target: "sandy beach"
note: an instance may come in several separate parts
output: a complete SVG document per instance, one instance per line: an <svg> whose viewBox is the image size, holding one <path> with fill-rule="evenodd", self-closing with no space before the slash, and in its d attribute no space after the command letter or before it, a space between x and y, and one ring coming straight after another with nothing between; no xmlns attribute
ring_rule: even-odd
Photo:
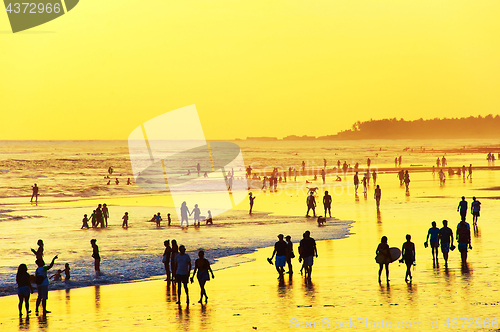
<svg viewBox="0 0 500 332"><path fill-rule="evenodd" d="M380 213L376 212L372 185L367 196L349 194L347 187L343 193L333 191L333 215L340 220L355 220L350 230L351 234L346 239L318 241L319 256L315 262L311 284L306 284L300 274L298 261L294 259L295 274L280 284L275 269L267 263L266 258L271 256L272 248L264 248L245 255L238 266L221 270L214 263L215 279L207 283L209 302L205 305L198 305L199 287L196 282L190 286L191 304L176 305L175 291L162 279L121 284L52 291L49 295L48 306L52 313L45 319L31 315L29 319L17 319L17 296L0 297L0 329L10 331L18 329L40 331L95 329L114 331L135 331L161 327L185 331L250 331L255 329L263 331L293 330L316 320L316 328L330 328L379 330L382 325L389 330L400 330L394 326L400 322L413 330L428 330L437 323L440 330L496 330L491 320L498 319L500 266L496 257L498 252L494 235L499 229L499 217L494 213L500 208L497 193L493 190L477 190L498 182L498 175L493 171L476 172L473 182L456 177L447 181L445 186L439 186L439 179L428 173L413 174L409 195L398 184L394 174L382 174L379 179L383 192ZM422 246L431 222L435 219L440 227L442 219L448 219L454 231L459 218L456 208L460 195L465 195L469 201L474 194L482 203L479 231L474 234L467 269L461 267L459 254L456 250L450 254L449 268L445 268L441 258L439 266L433 266L430 251ZM390 285L377 283L378 266L374 260L376 247L382 235L386 235L390 246L401 247L406 234L411 234L416 247L416 265L413 269L413 283L407 284L404 280L405 266L396 262L390 265ZM277 215L304 215L304 195L265 194L260 193L256 202L256 211L272 211ZM303 230L310 229L312 238L319 229L314 218L303 219ZM299 238L292 238L296 250ZM34 309L35 293L30 305ZM237 207L243 210L247 201ZM283 225L283 233L287 234L287 227ZM462 327L463 317L468 319ZM368 320L376 325L366 325Z"/></svg>

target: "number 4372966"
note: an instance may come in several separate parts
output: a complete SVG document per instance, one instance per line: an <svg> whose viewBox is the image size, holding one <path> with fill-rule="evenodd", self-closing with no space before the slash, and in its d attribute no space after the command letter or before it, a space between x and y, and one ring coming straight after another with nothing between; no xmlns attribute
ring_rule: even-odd
<svg viewBox="0 0 500 332"><path fill-rule="evenodd" d="M497 318L490 319L488 318L483 319L479 318L474 319L472 318L451 318L453 319L448 318L445 322L443 326L449 328L475 328L495 328L499 327Z"/></svg>
<svg viewBox="0 0 500 332"><path fill-rule="evenodd" d="M45 4L41 3L35 4L37 3L9 3L5 10L9 13L29 13L33 14L42 13L61 13L61 5L58 3L53 4L49 3Z"/></svg>

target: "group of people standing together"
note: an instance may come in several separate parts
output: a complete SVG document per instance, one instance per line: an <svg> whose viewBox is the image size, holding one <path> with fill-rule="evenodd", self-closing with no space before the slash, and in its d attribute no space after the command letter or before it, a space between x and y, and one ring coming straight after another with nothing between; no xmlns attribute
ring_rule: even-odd
<svg viewBox="0 0 500 332"><path fill-rule="evenodd" d="M209 262L204 255L205 254L203 250L198 252L198 259L195 260L193 275L189 280L189 278L192 267L190 255L186 253L186 249L184 245L177 246L177 240L172 240L171 245L169 239L164 242L165 249L162 258L165 269L167 282L177 282L177 292L178 300L175 304L181 304L181 294L182 286L184 286L185 293L187 298L186 302L189 306L189 300L188 281L194 282L194 277L197 277L200 287L200 300L197 302L201 304L205 295L205 303L209 300L205 288L205 283L210 280L210 273L213 279L214 275Z"/></svg>
<svg viewBox="0 0 500 332"><path fill-rule="evenodd" d="M82 225L81 229L85 228L88 229L89 227L89 220L91 223L91 227L94 228L100 227L103 228L108 227L109 210L108 209L107 204L103 203L105 204L98 204L98 207L94 210L93 211L89 219L85 213L82 221Z"/></svg>

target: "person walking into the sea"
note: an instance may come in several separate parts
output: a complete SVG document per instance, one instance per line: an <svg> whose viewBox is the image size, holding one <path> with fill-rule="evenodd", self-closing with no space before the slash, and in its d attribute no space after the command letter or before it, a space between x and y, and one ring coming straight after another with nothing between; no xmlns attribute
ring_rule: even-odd
<svg viewBox="0 0 500 332"><path fill-rule="evenodd" d="M28 271L26 264L20 264L17 273L16 278L16 282L18 286L18 291L19 305L18 303L19 314L20 318L22 316L22 312L23 302L24 302L27 316L31 312L29 309L29 302L30 294L33 294L34 290L33 289Z"/></svg>
<svg viewBox="0 0 500 332"><path fill-rule="evenodd" d="M464 221L466 220L466 216L468 205L467 201L465 201L465 197L463 196L462 195L462 199L459 203L457 208L457 212L459 212L461 217L461 220Z"/></svg>
<svg viewBox="0 0 500 332"><path fill-rule="evenodd" d="M35 202L37 203L39 188L35 182L34 186L32 186L32 194L30 202L34 201L33 200L33 198L35 198Z"/></svg>
<svg viewBox="0 0 500 332"><path fill-rule="evenodd" d="M181 221L180 226L183 227L183 226L184 220L187 228L189 226L188 221L188 215L190 214L189 210L185 201L181 204L180 213L181 211Z"/></svg>
<svg viewBox="0 0 500 332"><path fill-rule="evenodd" d="M405 277L405 281L408 282L408 278L409 278L411 283L412 278L411 271L411 267L415 261L416 259L415 246L413 242L411 242L411 235L407 234L406 237L407 242L403 243L402 250L402 259L406 265L407 268Z"/></svg>
<svg viewBox="0 0 500 332"><path fill-rule="evenodd" d="M166 275L166 279L164 279L168 282L170 282L171 277L170 276L170 262L171 252L172 250L170 246L170 240L165 240L164 243L165 249L163 254L162 261L164 265Z"/></svg>
<svg viewBox="0 0 500 332"><path fill-rule="evenodd" d="M433 227L429 228L426 240L424 244L426 248L428 245L429 239L430 237L431 254L432 252L433 262L439 263L438 262L438 250L439 244L438 240L439 228L436 227L436 223L434 220L431 224L432 226Z"/></svg>
<svg viewBox="0 0 500 332"><path fill-rule="evenodd" d="M448 222L447 220L443 220L443 227L439 230L438 235L438 240L440 243L441 249L445 263L445 267L448 267L448 260L449 252L453 245L453 231L448 226Z"/></svg>
<svg viewBox="0 0 500 332"><path fill-rule="evenodd" d="M381 241L376 250L376 261L379 265L378 278L378 282L381 283L381 277L382 271L385 265L386 273L386 277L387 285L389 282L389 263L390 263L392 259L390 253L388 242L388 238L386 236L382 236Z"/></svg>
<svg viewBox="0 0 500 332"><path fill-rule="evenodd" d="M310 232L306 231L304 234L304 238L300 241L300 256L304 261L305 276L306 280L311 281L312 268L314 261L314 255L317 259L318 255L317 250L316 243L314 239L310 237Z"/></svg>
<svg viewBox="0 0 500 332"><path fill-rule="evenodd" d="M463 220L458 224L457 231L457 236L456 234L458 245L458 250L460 251L462 264L464 266L466 266L467 256L468 249L472 249L471 242L471 240L470 225Z"/></svg>
<svg viewBox="0 0 500 332"><path fill-rule="evenodd" d="M104 221L103 226L104 227L108 227L108 225L109 211L106 203L104 203L102 209L102 213Z"/></svg>
<svg viewBox="0 0 500 332"><path fill-rule="evenodd" d="M377 185L375 190L374 197L376 201L377 210L379 210L380 206L381 194L381 190L379 186L380 185Z"/></svg>
<svg viewBox="0 0 500 332"><path fill-rule="evenodd" d="M274 248L272 255L270 259L272 261L273 258L276 254L275 265L276 269L279 274L278 280L279 279L283 279L284 275L284 269L287 259L289 256L287 243L284 240L284 235L279 233L278 237L279 241L276 242Z"/></svg>
<svg viewBox="0 0 500 332"><path fill-rule="evenodd" d="M324 210L325 214L324 214L326 219L327 213L328 212L331 219L331 206L332 200L331 196L330 196L328 191L325 191L325 193L323 199Z"/></svg>
<svg viewBox="0 0 500 332"><path fill-rule="evenodd" d="M39 239L37 242L38 247L37 250L34 250L32 247L31 250L36 257L36 260L43 259L44 248L44 244L42 239Z"/></svg>
<svg viewBox="0 0 500 332"><path fill-rule="evenodd" d="M249 213L251 216L252 212L252 211L254 203L255 198L252 193L251 191L249 194L249 202L250 206Z"/></svg>
<svg viewBox="0 0 500 332"><path fill-rule="evenodd" d="M357 195L357 191L359 186L359 179L358 172L355 172L354 178L353 179L355 191L355 195Z"/></svg>
<svg viewBox="0 0 500 332"><path fill-rule="evenodd" d="M316 203L316 202L313 191L312 193L311 191L310 194L307 198L306 201L308 209L307 210L306 217L309 217L309 212L312 208L313 214L313 216L316 217L315 211Z"/></svg>
<svg viewBox="0 0 500 332"><path fill-rule="evenodd" d="M176 280L178 287L177 291L178 299L177 304L181 304L181 287L183 284L187 299L186 302L189 306L189 297L188 284L188 280L192 266L190 256L186 252L185 246L181 245L179 248L179 254L175 258L177 267L176 272Z"/></svg>
<svg viewBox="0 0 500 332"><path fill-rule="evenodd" d="M98 240L94 239L91 239L90 241L92 249L93 249L92 258L94 258L94 264L95 272L95 276L98 277L101 275L100 270L100 265L101 259L98 246L97 247L96 241Z"/></svg>
<svg viewBox="0 0 500 332"><path fill-rule="evenodd" d="M291 259L295 258L295 256L293 250L293 244L291 241L291 236L289 235L288 234L285 238L287 244L288 252L289 254L287 258L288 272L285 272L291 275L292 273L293 275L293 271Z"/></svg>
<svg viewBox="0 0 500 332"><path fill-rule="evenodd" d="M214 275L209 262L204 256L204 252L202 249L198 254L199 258L195 260L194 269L193 274L191 278L191 283L193 283L195 274L196 275L200 286L200 299L197 303L202 303L203 296L205 296L205 304L208 300L208 297L206 293L205 286L206 282L210 280L209 271L214 279Z"/></svg>
<svg viewBox="0 0 500 332"><path fill-rule="evenodd" d="M54 263L58 257L57 255L53 257L51 263L46 267L43 259L37 259L36 263L38 267L35 272L37 287L38 297L36 301L36 308L35 312L38 316L40 303L42 304L43 316L51 312L47 310L47 306L46 302L48 298L49 279L47 275L47 271L53 267Z"/></svg>
<svg viewBox="0 0 500 332"><path fill-rule="evenodd" d="M476 226L477 226L477 220L480 215L480 213L481 203L475 198L477 197L473 197L473 201L471 204L471 212L473 216L473 225Z"/></svg>
<svg viewBox="0 0 500 332"><path fill-rule="evenodd" d="M123 219L122 228L128 228L128 221L129 219L128 212L125 212L123 217L121 218Z"/></svg>

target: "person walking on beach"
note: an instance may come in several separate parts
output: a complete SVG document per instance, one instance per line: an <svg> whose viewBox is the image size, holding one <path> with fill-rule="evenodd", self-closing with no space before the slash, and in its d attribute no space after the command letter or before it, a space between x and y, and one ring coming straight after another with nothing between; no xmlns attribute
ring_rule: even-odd
<svg viewBox="0 0 500 332"><path fill-rule="evenodd" d="M205 304L208 300L208 297L206 293L205 287L205 283L210 280L209 273L210 272L212 276L212 279L214 279L214 275L208 260L204 258L204 252L202 249L198 254L199 258L195 260L193 275L191 278L191 283L193 283L195 274L196 275L200 286L200 299L197 303L202 303L203 295L205 296Z"/></svg>
<svg viewBox="0 0 500 332"><path fill-rule="evenodd" d="M43 240L39 239L37 242L38 247L36 251L32 248L31 249L31 250L36 257L36 261L37 260L43 259L44 245Z"/></svg>
<svg viewBox="0 0 500 332"><path fill-rule="evenodd" d="M466 167L464 164L462 167L462 172L463 180L465 180L466 174Z"/></svg>
<svg viewBox="0 0 500 332"><path fill-rule="evenodd" d="M180 213L181 211L181 221L180 226L183 227L183 223L185 220L186 224L186 228L187 227L189 226L188 221L188 215L190 215L190 214L189 210L185 201L181 204Z"/></svg>
<svg viewBox="0 0 500 332"><path fill-rule="evenodd" d="M179 247L179 254L175 258L177 267L176 272L176 280L178 287L178 292L177 290L178 297L178 301L175 303L180 305L181 301L181 284L183 284L187 299L186 302L189 306L188 276L189 277L192 265L191 264L191 260L188 254L186 254L186 250L184 244Z"/></svg>
<svg viewBox="0 0 500 332"><path fill-rule="evenodd" d="M309 212L312 208L313 214L313 216L316 217L315 211L316 203L315 199L314 194L313 192L310 192L310 195L307 197L306 202L308 208L307 210L306 217L309 217Z"/></svg>
<svg viewBox="0 0 500 332"><path fill-rule="evenodd" d="M179 252L177 242L174 238L171 242L171 256L170 260L171 264L172 281L175 281L175 274L177 270L177 266L176 259L175 259Z"/></svg>
<svg viewBox="0 0 500 332"><path fill-rule="evenodd" d="M388 284L389 282L389 263L390 263L392 259L390 254L389 247L388 242L387 244L388 239L386 236L382 236L381 241L376 250L376 261L379 265L378 278L378 282L381 283L381 277L382 271L385 265L386 273L386 279Z"/></svg>
<svg viewBox="0 0 500 332"><path fill-rule="evenodd" d="M475 198L477 197L473 197L473 201L471 204L471 212L473 216L473 226L477 226L477 220L480 215L480 209L481 203Z"/></svg>
<svg viewBox="0 0 500 332"><path fill-rule="evenodd" d="M461 217L461 220L464 221L466 220L467 207L468 207L467 201L465 201L465 197L463 196L462 195L462 199L459 203L457 208L457 212L459 212Z"/></svg>
<svg viewBox="0 0 500 332"><path fill-rule="evenodd" d="M445 267L448 267L448 257L450 249L453 248L453 233L451 229L446 225L448 225L448 221L447 220L443 220L443 227L439 230L438 235L438 241L440 242L441 248L445 262Z"/></svg>
<svg viewBox="0 0 500 332"><path fill-rule="evenodd" d="M439 169L440 166L440 159L441 158L437 157L436 164Z"/></svg>
<svg viewBox="0 0 500 332"><path fill-rule="evenodd" d="M278 237L279 241L276 242L274 248L271 258L268 260L272 261L273 258L276 254L275 265L276 269L279 274L278 280L279 279L283 279L284 275L284 267L289 256L287 243L284 240L284 235L279 233Z"/></svg>
<svg viewBox="0 0 500 332"><path fill-rule="evenodd" d="M102 209L102 211L104 222L102 226L103 227L108 227L108 225L109 211L106 203L104 203Z"/></svg>
<svg viewBox="0 0 500 332"><path fill-rule="evenodd" d="M251 191L249 194L249 202L250 206L249 213L251 216L252 212L252 211L254 203L255 198L252 193Z"/></svg>
<svg viewBox="0 0 500 332"><path fill-rule="evenodd" d="M400 183L400 186L404 185L403 184L404 178L404 170L400 170L397 175Z"/></svg>
<svg viewBox="0 0 500 332"><path fill-rule="evenodd" d="M293 250L293 244L291 241L291 237L292 236L288 235L285 237L286 241L289 255L287 258L288 272L285 272L291 275L293 272L291 260L292 259L295 257Z"/></svg>
<svg viewBox="0 0 500 332"><path fill-rule="evenodd" d="M97 240L95 239L91 239L90 241L92 249L93 249L92 258L94 258L94 264L95 272L95 276L98 277L101 275L100 270L100 264L101 258L99 253L99 249L96 243Z"/></svg>
<svg viewBox="0 0 500 332"><path fill-rule="evenodd" d="M394 162L395 160L395 167L399 166L398 165L398 159L396 156Z"/></svg>
<svg viewBox="0 0 500 332"><path fill-rule="evenodd" d="M433 258L433 262L436 262L438 265L438 253L439 241L438 243L439 228L436 227L436 223L434 220L431 224L432 226L433 227L429 228L427 236L426 241L423 245L427 248L430 237L430 243L432 256Z"/></svg>
<svg viewBox="0 0 500 332"><path fill-rule="evenodd" d="M406 237L407 242L403 243L402 250L402 259L406 265L407 268L405 277L405 281L408 282L408 276L409 278L411 283L412 278L411 271L411 267L415 261L416 259L415 246L413 242L411 242L411 235L407 234Z"/></svg>
<svg viewBox="0 0 500 332"><path fill-rule="evenodd" d="M38 316L40 303L42 304L43 316L51 312L47 310L46 302L48 298L49 279L47 275L47 271L53 267L54 263L58 257L57 255L53 257L51 263L46 267L43 259L37 259L36 263L38 267L35 272L37 287L38 297L36 301L36 308L35 312Z"/></svg>
<svg viewBox="0 0 500 332"><path fill-rule="evenodd" d="M406 192L410 191L409 190L410 179L409 175L408 170L406 170L404 176L404 181L406 188Z"/></svg>
<svg viewBox="0 0 500 332"><path fill-rule="evenodd" d="M33 198L35 198L35 202L37 203L37 199L39 194L38 195L39 189L39 188L35 182L34 186L32 186L32 194L30 202L34 201L33 200Z"/></svg>
<svg viewBox="0 0 500 332"><path fill-rule="evenodd" d="M307 230L304 234L304 238L300 242L300 256L304 262L305 276L306 280L311 281L312 269L313 264L314 260L314 255L317 259L318 255L317 250L316 243L314 239L310 237L310 232Z"/></svg>
<svg viewBox="0 0 500 332"><path fill-rule="evenodd" d="M323 198L323 202L325 214L324 214L326 219L327 214L327 210L331 219L331 204L332 200L331 196L330 196L328 191L325 191L324 197Z"/></svg>
<svg viewBox="0 0 500 332"><path fill-rule="evenodd" d="M305 170L305 165L306 167L305 161L302 161L302 172L306 171Z"/></svg>
<svg viewBox="0 0 500 332"><path fill-rule="evenodd" d="M402 161L402 156L400 155L398 159L398 163L399 167L401 167Z"/></svg>
<svg viewBox="0 0 500 332"><path fill-rule="evenodd" d="M345 179L347 172L349 166L348 166L346 161L344 161L343 168L342 166L344 177Z"/></svg>
<svg viewBox="0 0 500 332"><path fill-rule="evenodd" d="M457 236L456 234L458 245L458 250L460 251L461 255L462 266L466 266L467 257L467 253L468 249L472 249L471 242L470 225L463 220L458 224L457 231Z"/></svg>
<svg viewBox="0 0 500 332"><path fill-rule="evenodd" d="M321 170L321 174L323 182L323 184L325 184L326 178L326 168Z"/></svg>
<svg viewBox="0 0 500 332"><path fill-rule="evenodd" d="M197 163L196 170L197 168L198 178L200 175L201 167L200 163Z"/></svg>
<svg viewBox="0 0 500 332"><path fill-rule="evenodd" d="M380 185L377 185L375 190L374 197L376 201L377 210L379 210L380 206L381 194L381 190L379 186Z"/></svg>
<svg viewBox="0 0 500 332"><path fill-rule="evenodd" d="M444 185L445 183L445 175L442 169L440 169L439 174L440 181L440 185Z"/></svg>
<svg viewBox="0 0 500 332"><path fill-rule="evenodd" d="M82 225L81 229L85 228L88 229L89 229L89 227L88 223L89 219L87 218L87 214L84 214L84 216L82 220Z"/></svg>
<svg viewBox="0 0 500 332"><path fill-rule="evenodd" d="M357 195L357 191L359 186L359 181L358 172L355 172L354 178L353 179L355 191L355 195Z"/></svg>
<svg viewBox="0 0 500 332"><path fill-rule="evenodd" d="M362 181L363 185L363 193L366 197L367 191L367 178L366 173L363 177Z"/></svg>
<svg viewBox="0 0 500 332"><path fill-rule="evenodd" d="M448 164L447 163L445 156L443 156L442 159L441 163L442 167L444 167Z"/></svg>
<svg viewBox="0 0 500 332"><path fill-rule="evenodd" d="M19 315L21 318L22 314L22 307L24 302L27 316L31 312L29 309L29 302L30 294L33 294L34 291L30 280L30 276L26 264L20 264L17 273L16 278L16 282L18 286L18 291L19 305L18 303Z"/></svg>
<svg viewBox="0 0 500 332"><path fill-rule="evenodd" d="M121 218L123 219L122 228L128 228L128 218L129 220L128 212L125 212L123 217Z"/></svg>
<svg viewBox="0 0 500 332"><path fill-rule="evenodd" d="M376 186L377 177L377 173L374 169L372 173L373 180L373 184Z"/></svg>
<svg viewBox="0 0 500 332"><path fill-rule="evenodd" d="M166 276L166 277L165 281L170 282L170 262L171 252L172 250L170 246L170 242L169 240L165 240L164 243L165 249L163 254L162 261L164 265Z"/></svg>

